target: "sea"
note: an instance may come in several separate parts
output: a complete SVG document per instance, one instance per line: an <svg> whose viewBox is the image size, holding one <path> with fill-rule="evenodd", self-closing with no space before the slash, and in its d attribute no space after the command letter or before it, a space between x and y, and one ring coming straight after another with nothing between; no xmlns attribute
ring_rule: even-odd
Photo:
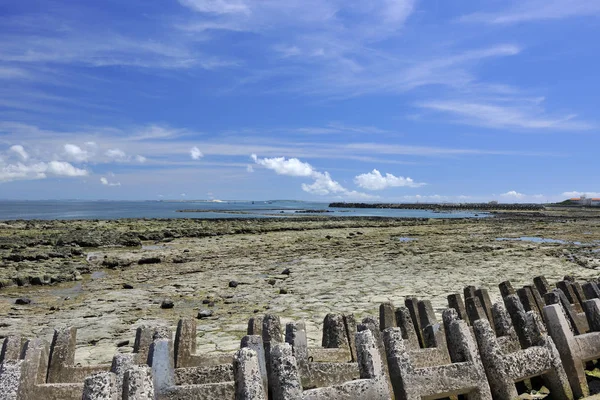
<svg viewBox="0 0 600 400"><path fill-rule="evenodd" d="M0 220L105 220L135 218L157 219L174 218L214 219L219 218L268 218L319 215L341 217L384 217L407 218L480 218L489 216L488 212L448 211L441 212L428 210L387 209L342 208L329 208L327 203L284 200L262 201L116 201L45 200L27 201L0 200ZM181 210L193 210L196 212L181 212Z"/></svg>

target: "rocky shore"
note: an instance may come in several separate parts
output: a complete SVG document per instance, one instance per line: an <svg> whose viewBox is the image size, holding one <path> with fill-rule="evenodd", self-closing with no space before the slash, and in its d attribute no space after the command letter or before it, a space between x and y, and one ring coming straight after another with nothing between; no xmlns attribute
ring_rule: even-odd
<svg viewBox="0 0 600 400"><path fill-rule="evenodd" d="M378 218L333 218L324 216L272 219L200 220L38 221L0 222L0 337L12 334L51 338L54 327L67 325L79 328L77 360L83 364L109 362L117 345L122 352L131 352L136 326L151 322L173 327L180 318L199 317L198 352L230 351L238 347L248 318L259 313L273 312L285 319L305 319L310 343L317 343L321 337L323 317L330 311L363 314L374 313L381 302L392 301L400 302L408 295L430 298L437 313L446 306L446 296L458 287L471 285L489 288L492 296L498 298L497 283L508 279L521 286L539 274L556 281L568 274L579 279L597 278L600 272L600 216L595 214L570 214L566 212L508 213L491 218L446 220L417 220Z"/></svg>

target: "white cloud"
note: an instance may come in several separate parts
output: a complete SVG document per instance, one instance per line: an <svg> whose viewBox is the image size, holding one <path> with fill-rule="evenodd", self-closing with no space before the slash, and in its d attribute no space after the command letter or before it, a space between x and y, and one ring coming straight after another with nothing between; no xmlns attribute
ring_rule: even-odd
<svg viewBox="0 0 600 400"><path fill-rule="evenodd" d="M180 4L195 11L203 13L225 14L232 13L241 13L246 14L250 13L249 5L243 0L179 0Z"/></svg>
<svg viewBox="0 0 600 400"><path fill-rule="evenodd" d="M413 188L425 185L424 183L419 183L414 181L409 177L397 177L392 174L388 173L384 176L375 168L372 172L359 175L354 178L355 184L364 189L373 190L382 190L389 187L411 187Z"/></svg>
<svg viewBox="0 0 600 400"><path fill-rule="evenodd" d="M524 197L525 195L516 191L512 190L512 191L507 192L500 195L500 196L505 197L520 199Z"/></svg>
<svg viewBox="0 0 600 400"><path fill-rule="evenodd" d="M478 22L490 24L510 24L542 20L552 20L600 14L600 3L593 0L521 0L514 2L515 6L507 10L493 13L477 13L466 15L459 19L464 22Z"/></svg>
<svg viewBox="0 0 600 400"><path fill-rule="evenodd" d="M27 180L44 179L49 176L58 177L78 177L88 175L88 171L74 167L74 166L67 162L59 161L50 161L49 163L41 162L26 164L19 162L15 164L4 164L0 163L0 182L6 182L22 180Z"/></svg>
<svg viewBox="0 0 600 400"><path fill-rule="evenodd" d="M141 155L136 155L135 160L140 163L143 163L147 161L147 158Z"/></svg>
<svg viewBox="0 0 600 400"><path fill-rule="evenodd" d="M25 161L29 159L29 156L22 145L14 145L10 147L10 151L11 151L17 154L21 157L23 161Z"/></svg>
<svg viewBox="0 0 600 400"><path fill-rule="evenodd" d="M90 156L89 152L83 149L76 145L72 144L64 144L64 150L68 159L77 162L83 162L88 161Z"/></svg>
<svg viewBox="0 0 600 400"><path fill-rule="evenodd" d="M255 153L250 156L256 164L261 165L273 171L279 175L298 177L309 177L315 180L312 184L303 183L301 186L302 190L308 193L316 195L356 198L361 198L365 199L375 197L364 193L349 190L345 188L338 182L332 179L328 172L320 172L316 170L308 163L303 162L296 158L287 159L284 157L266 158L260 159Z"/></svg>
<svg viewBox="0 0 600 400"><path fill-rule="evenodd" d="M200 151L198 147L195 146L190 149L190 155L193 160L198 160L204 156L202 152Z"/></svg>
<svg viewBox="0 0 600 400"><path fill-rule="evenodd" d="M246 169L248 173L253 173L254 171L254 169L252 165L247 165Z"/></svg>
<svg viewBox="0 0 600 400"><path fill-rule="evenodd" d="M299 159L295 158L286 159L285 157L267 158L259 159L256 154L252 154L251 157L256 163L274 171L279 175L303 177L308 177L313 175L315 171L311 165L300 161Z"/></svg>
<svg viewBox="0 0 600 400"><path fill-rule="evenodd" d="M543 98L533 103L522 99L509 99L514 106L507 106L503 104L496 104L459 100L437 100L419 103L419 107L456 115L462 118L454 122L471 125L495 128L507 128L573 130L585 130L593 127L585 122L576 121L576 115L572 114L560 117L550 117L541 106Z"/></svg>
<svg viewBox="0 0 600 400"><path fill-rule="evenodd" d="M76 168L71 164L67 162L61 161L52 161L47 164L47 172L49 175L70 177L87 176L89 171L82 169Z"/></svg>
<svg viewBox="0 0 600 400"><path fill-rule="evenodd" d="M589 197L598 198L600 197L600 192L590 192L571 191L569 192L564 192L563 191L562 196L570 198L575 198L583 196Z"/></svg>
<svg viewBox="0 0 600 400"><path fill-rule="evenodd" d="M121 186L121 183L119 182L109 182L107 178L101 176L100 181L103 185L110 186Z"/></svg>
<svg viewBox="0 0 600 400"><path fill-rule="evenodd" d="M105 155L110 158L114 160L121 161L127 160L127 156L125 152L120 149L116 148L114 149L110 149L105 152Z"/></svg>

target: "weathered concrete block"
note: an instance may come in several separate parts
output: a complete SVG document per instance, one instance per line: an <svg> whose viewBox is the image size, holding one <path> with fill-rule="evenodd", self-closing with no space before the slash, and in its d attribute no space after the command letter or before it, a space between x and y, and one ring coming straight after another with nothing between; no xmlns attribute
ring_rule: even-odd
<svg viewBox="0 0 600 400"><path fill-rule="evenodd" d="M264 346L262 341L262 337L258 335L249 335L242 338L241 343L241 348L248 348L256 352L259 365L259 371L261 376L264 389L265 393L268 393L268 382L267 363L266 363ZM286 342L287 340L287 333L286 335Z"/></svg>
<svg viewBox="0 0 600 400"><path fill-rule="evenodd" d="M417 334L412 320L410 314L409 310L405 307L401 307L396 309L396 319L398 323L398 326L401 330L403 339L407 342L408 347L411 349L416 349L420 348L419 339Z"/></svg>
<svg viewBox="0 0 600 400"><path fill-rule="evenodd" d="M592 299L585 302L584 306L590 327L593 327L593 331L586 334L575 334L565 312L564 308L556 304L546 306L543 311L546 316L547 326L548 332L555 343L568 376L569 382L576 398L589 396L589 390L585 374L585 362L591 360L600 358L600 332L596 331L600 326L600 299Z"/></svg>
<svg viewBox="0 0 600 400"><path fill-rule="evenodd" d="M348 347L348 343L346 335L346 330L343 316L340 314L327 314L324 319L323 326L322 348L344 348Z"/></svg>
<svg viewBox="0 0 600 400"><path fill-rule="evenodd" d="M97 373L85 379L82 400L118 400L118 390L116 376L113 372L102 372L101 373Z"/></svg>
<svg viewBox="0 0 600 400"><path fill-rule="evenodd" d="M545 277L543 276L536 276L538 277L534 277L534 284L538 290L541 296L543 296L553 288L548 284L548 283Z"/></svg>
<svg viewBox="0 0 600 400"><path fill-rule="evenodd" d="M544 295L546 305L557 304L562 306L565 312L570 323L575 331L576 334L581 334L586 333L589 329L586 319L579 314L574 306L570 302L567 297L561 289L554 289Z"/></svg>
<svg viewBox="0 0 600 400"><path fill-rule="evenodd" d="M379 311L380 330L383 331L389 327L393 327L397 326L395 314L395 307L391 302L388 302L380 304Z"/></svg>
<svg viewBox="0 0 600 400"><path fill-rule="evenodd" d="M600 289L596 283L594 282L587 282L582 285L582 288L587 299L590 300L596 298L600 298Z"/></svg>
<svg viewBox="0 0 600 400"><path fill-rule="evenodd" d="M76 334L77 330L74 326L69 328L55 329L51 345L50 352L49 367L47 381L49 383L55 383L68 382L71 377L67 375L66 366L74 364L74 359L76 347Z"/></svg>
<svg viewBox="0 0 600 400"><path fill-rule="evenodd" d="M178 323L176 332L174 345L175 359L175 367L178 368L196 366L192 360L193 356L196 352L196 337L197 323L195 319L181 319Z"/></svg>
<svg viewBox="0 0 600 400"><path fill-rule="evenodd" d="M468 324L468 317L465 306L464 302L460 293L455 293L447 296L448 303L448 307L456 310L460 319L465 320Z"/></svg>
<svg viewBox="0 0 600 400"><path fill-rule="evenodd" d="M466 299L466 306L467 314L469 318L470 324L473 325L476 320L482 319L487 319L487 316L484 310L478 297L474 296Z"/></svg>
<svg viewBox="0 0 600 400"><path fill-rule="evenodd" d="M155 339L151 346L148 360L152 371L153 381L153 387L157 394L161 394L168 393L171 388L175 386L174 369L174 361L172 345L169 339Z"/></svg>
<svg viewBox="0 0 600 400"><path fill-rule="evenodd" d="M247 331L247 335L258 335L262 336L263 318L262 316L256 316L258 317L253 317L249 319Z"/></svg>
<svg viewBox="0 0 600 400"><path fill-rule="evenodd" d="M498 285L501 295L503 298L505 297L516 293L510 281L504 281Z"/></svg>
<svg viewBox="0 0 600 400"><path fill-rule="evenodd" d="M20 358L22 346L22 337L15 335L9 335L4 339L1 351L0 352L0 363L10 360L17 360Z"/></svg>
<svg viewBox="0 0 600 400"><path fill-rule="evenodd" d="M480 288L475 291L475 295L479 300L489 322L493 320L492 312L491 311L492 307L492 303L489 294L488 290L484 288Z"/></svg>
<svg viewBox="0 0 600 400"><path fill-rule="evenodd" d="M270 382L272 397L273 400L296 400L302 399L302 388L299 371L295 359L292 354L292 347L287 343L278 343L273 346L271 354L272 375L273 379Z"/></svg>
<svg viewBox="0 0 600 400"><path fill-rule="evenodd" d="M444 319L450 330L449 340L453 340L454 347L453 352L456 362L448 364L422 368L416 367L403 340L399 329L389 328L384 333L384 339L392 384L394 393L397 399L414 400L467 393L469 399L486 399L491 400L491 395L484 370L479 359L476 346L470 335L469 329L465 321L458 320L456 311L452 310L444 314Z"/></svg>
<svg viewBox="0 0 600 400"><path fill-rule="evenodd" d="M343 315L345 330L346 328L346 335L349 345L351 356L351 361L356 362L357 358L356 349L355 337L357 330L357 322L353 314L345 314Z"/></svg>
<svg viewBox="0 0 600 400"><path fill-rule="evenodd" d="M581 305L577 296L574 289L573 282L566 280L561 280L563 281L558 281L556 285L558 289L562 291L568 300L570 304L574 306L576 313L582 312Z"/></svg>
<svg viewBox="0 0 600 400"><path fill-rule="evenodd" d="M526 312L520 300L515 293L504 298L504 303L509 314L518 337L522 348L527 348L532 346L531 332L527 328L527 323Z"/></svg>
<svg viewBox="0 0 600 400"><path fill-rule="evenodd" d="M235 381L235 400L266 400L266 395L260 370L258 355L255 351L249 348L243 348L234 354L233 365Z"/></svg>
<svg viewBox="0 0 600 400"><path fill-rule="evenodd" d="M266 314L263 318L262 332L263 344L267 368L269 387L269 392L272 392L274 382L273 371L271 365L271 351L272 347L282 342L283 340L283 335L281 322L278 316L271 314Z"/></svg>
<svg viewBox="0 0 600 400"><path fill-rule="evenodd" d="M423 334L422 328L420 321L418 307L418 298L409 296L405 298L405 307L409 310L411 319L416 333L418 337L420 347L425 347L424 339Z"/></svg>
<svg viewBox="0 0 600 400"><path fill-rule="evenodd" d="M529 348L512 353L504 354L487 320L481 319L474 324L474 330L482 360L494 398L498 400L517 398L518 394L515 386L515 382L528 378L541 375L554 397L564 399L573 399L573 394L570 387L557 350L552 339L543 334L538 315L529 311L526 316L526 324L532 344ZM516 295L510 295L506 297L516 298Z"/></svg>
<svg viewBox="0 0 600 400"><path fill-rule="evenodd" d="M475 297L475 292L477 288L475 286L469 285L464 288L463 292L465 300L472 297Z"/></svg>
<svg viewBox="0 0 600 400"><path fill-rule="evenodd" d="M434 311L430 300L422 300L418 302L419 321L422 329L430 325L437 323Z"/></svg>
<svg viewBox="0 0 600 400"><path fill-rule="evenodd" d="M146 366L139 366L135 365L125 372L123 380L123 400L154 400L155 398L151 368Z"/></svg>
<svg viewBox="0 0 600 400"><path fill-rule="evenodd" d="M118 354L113 357L113 359L110 371L115 375L116 383L116 388L122 388L125 373L135 365L135 355L131 353L127 354ZM119 393L119 399L121 396Z"/></svg>
<svg viewBox="0 0 600 400"><path fill-rule="evenodd" d="M19 400L18 393L21 381L22 368L24 361L22 360L5 360L0 366L0 392L2 400Z"/></svg>
<svg viewBox="0 0 600 400"><path fill-rule="evenodd" d="M295 323L293 322L286 324L286 330L285 341L292 346L292 352L301 370L305 367L308 362L308 345L305 324L303 321Z"/></svg>

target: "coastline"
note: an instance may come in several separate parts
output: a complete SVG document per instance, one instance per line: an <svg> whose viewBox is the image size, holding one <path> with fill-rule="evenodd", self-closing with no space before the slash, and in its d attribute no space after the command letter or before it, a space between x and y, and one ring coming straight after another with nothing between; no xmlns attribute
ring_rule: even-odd
<svg viewBox="0 0 600 400"><path fill-rule="evenodd" d="M500 298L496 284L509 279L516 285L527 284L535 275L544 275L550 280L557 280L568 274L579 279L595 278L599 275L600 253L592 252L600 247L600 216L557 212L548 214L510 212L483 219L413 219L307 216L266 219L132 219L105 221L0 221L0 251L3 279L34 277L0 290L0 337L15 333L50 338L55 327L62 325L79 327L77 361L86 364L110 361L118 342L129 340L119 351L130 351L135 328L150 320L173 328L180 317L193 317L202 309L213 310L213 315L199 321L199 352L229 351L238 345L249 317L269 311L280 315L283 320L304 319L309 327L309 343L319 343L323 316L329 312L355 312L359 317L375 313L380 302L390 300L400 305L408 294L430 299L437 313L446 306L446 296L461 287L472 285L488 288L493 298ZM519 240L524 236L565 240L565 243L537 243ZM174 300L174 309L162 309L159 304L165 299ZM31 299L30 305L15 305L15 300L22 297ZM52 283L52 276L61 277L65 281ZM237 281L237 287L229 287L229 281Z"/></svg>

